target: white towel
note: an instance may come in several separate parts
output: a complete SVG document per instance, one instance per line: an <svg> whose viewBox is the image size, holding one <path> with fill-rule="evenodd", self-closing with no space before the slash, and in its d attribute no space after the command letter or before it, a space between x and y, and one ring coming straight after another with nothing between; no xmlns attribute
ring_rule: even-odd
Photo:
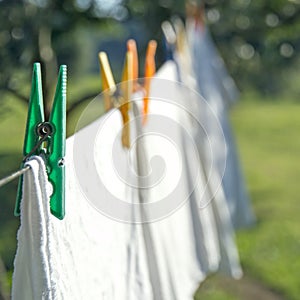
<svg viewBox="0 0 300 300"><path fill-rule="evenodd" d="M222 144L218 132L219 126L211 116L213 112L218 119L223 131L227 150L216 152L214 165L223 181L223 187L232 220L235 227L242 227L251 225L254 221L254 216L249 201L249 199L244 180L239 163L234 139L228 118L227 106L235 102L238 95L238 92L232 79L228 74L225 68L224 63L214 46L207 28L202 29L196 26L193 20L188 20L186 28L190 52L185 55L191 55L193 63L191 68L197 82L197 91L207 100L209 107L205 104L204 106L199 103L202 114L202 120L206 123L207 133L211 141L211 144L214 149L222 149ZM205 145L208 154L210 145Z"/></svg>
<svg viewBox="0 0 300 300"><path fill-rule="evenodd" d="M203 106L206 102L198 96L196 92L189 89L186 85L175 82L177 68L174 62L170 61L162 66L152 83L152 89L149 120L147 131L151 132L157 125L157 116L161 116L162 121L157 132L164 133L164 128L168 128L169 137L176 146L182 160L182 172L183 178L180 182L179 187L174 195L174 199L184 199L190 193L188 200L175 214L162 222L171 222L173 217L175 225L169 225L170 228L179 224L183 218L176 219L176 214L184 210L190 210L191 223L186 225L187 230L194 233L194 249L204 279L206 272L215 271L219 267L225 272L236 278L240 278L242 274L237 250L234 239L234 232L225 196L221 184L221 179L214 166L208 166L203 155L203 145L205 140L203 136L201 126L202 122L198 107L194 105L193 101L203 101ZM182 235L176 235L177 241L169 244L181 244L180 239ZM149 144L147 148L150 157L154 147ZM207 178L207 167L210 167L211 177ZM167 125L169 119L173 119L173 127ZM151 124L151 116L154 120ZM217 152L220 149L212 149ZM188 236L187 231L183 234ZM174 175L174 183L176 176ZM165 80L166 78L172 81Z"/></svg>
<svg viewBox="0 0 300 300"><path fill-rule="evenodd" d="M155 286L160 288L155 293L156 297L153 299L193 299L193 295L198 285L205 277L204 269L199 263L197 255L195 240L195 233L193 229L191 212L188 205L181 205L172 207L171 198L168 203L162 203L175 189L173 183L177 174L171 173L176 169L171 166L177 163L174 161L172 145L167 143L170 138L174 144L176 136L172 135L172 129L167 127L167 137L159 136L162 132L158 130L159 126L164 127L162 120L155 126L151 126L160 120L152 116L153 108L156 102L151 100L151 112L147 124L139 134L140 138L137 142L137 151L139 167L139 173L143 177L143 184L145 188L143 194L143 215L145 222L143 226L145 237L147 244L151 244L154 246L150 250L152 260L156 265L151 267L156 274L156 282ZM180 194L185 192L187 179L184 173L179 188L176 192L177 199L173 198L174 202L182 196L189 196ZM136 114L136 122L142 118Z"/></svg>
<svg viewBox="0 0 300 300"><path fill-rule="evenodd" d="M44 165L41 158L38 157L26 163L32 168L24 174L23 192L26 200L32 201L21 201L21 226L18 232L18 246L14 266L12 299L52 299L50 271L48 256L48 244L47 211L45 211L45 204L48 199L49 187Z"/></svg>
<svg viewBox="0 0 300 300"><path fill-rule="evenodd" d="M144 241L140 225L119 222L100 213L93 205L97 206L97 203L89 202L84 193L90 188L90 172L97 163L99 167L108 165L109 158L101 155L110 145L105 142L105 135L117 134L122 128L120 113L114 110L109 119L102 118L95 122L67 140L66 169L66 217L61 222L49 213L49 196L44 164L40 157L36 157L28 162L32 169L24 176L24 186L21 210L21 226L18 232L18 248L15 260L15 266L13 278L12 298L17 300L48 299L153 299ZM114 192L122 197L127 203L138 202L139 198L137 189L116 181L114 185ZM88 151L79 154L82 164L74 167L73 158L83 149L73 149L73 144L89 141L88 137L101 128L100 136L92 144L84 145L93 149L95 155L91 158ZM128 153L122 149L120 138L115 136L115 147L120 160L128 161ZM100 202L105 203L107 192L103 188L97 196ZM79 169L87 180L83 180L78 174ZM134 211L130 217L134 221ZM105 122L107 126L102 127Z"/></svg>

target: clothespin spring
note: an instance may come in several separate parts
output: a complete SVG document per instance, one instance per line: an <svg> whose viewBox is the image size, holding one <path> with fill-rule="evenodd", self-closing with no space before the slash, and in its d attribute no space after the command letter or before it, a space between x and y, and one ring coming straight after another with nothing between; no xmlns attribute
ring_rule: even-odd
<svg viewBox="0 0 300 300"><path fill-rule="evenodd" d="M53 133L53 129L52 125L48 122L43 122L39 124L38 124L36 128L36 131L38 135L40 138L36 145L33 148L23 159L23 163L26 162L29 157L30 157L41 147L43 143L47 141L48 137L52 135Z"/></svg>

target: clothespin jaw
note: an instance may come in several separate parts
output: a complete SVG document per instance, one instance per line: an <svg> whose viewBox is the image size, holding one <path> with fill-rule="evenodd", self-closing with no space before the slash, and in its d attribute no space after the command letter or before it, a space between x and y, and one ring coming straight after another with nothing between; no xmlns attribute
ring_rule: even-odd
<svg viewBox="0 0 300 300"><path fill-rule="evenodd" d="M49 122L45 122L44 118L42 92L41 72L39 63L35 63L33 68L32 87L29 105L27 122L23 152L24 158L22 165L23 167L27 158L33 155L39 155L43 157L45 161L47 174L53 188L53 192L50 198L50 209L52 214L59 219L63 219L65 212L65 171L64 162L65 150L66 128L66 79L67 71L66 66L61 65L52 109ZM21 177L19 183L18 191L15 209L15 215L20 216L20 206L22 195L23 178Z"/></svg>
<svg viewBox="0 0 300 300"><path fill-rule="evenodd" d="M203 30L205 26L205 2L201 2L199 3L192 1L187 1L186 4L186 16L189 18L194 19L195 23L195 27L200 29Z"/></svg>
<svg viewBox="0 0 300 300"><path fill-rule="evenodd" d="M133 93L143 88L145 95L143 101L143 123L145 124L149 108L149 101L150 87L151 79L154 75L156 70L155 65L155 56L157 45L157 41L151 40L148 44L145 61L145 71L144 75L145 79L143 87L138 83L138 59L137 48L135 40L131 39L127 41L127 47L128 51L132 53L133 57Z"/></svg>
<svg viewBox="0 0 300 300"><path fill-rule="evenodd" d="M143 124L145 124L147 120L147 117L149 109L149 103L150 87L151 79L154 75L156 71L155 59L155 55L157 46L157 42L153 40L150 40L148 44L145 61L145 75L144 73L145 78L144 87L145 91L143 111Z"/></svg>
<svg viewBox="0 0 300 300"><path fill-rule="evenodd" d="M173 20L174 27L177 39L176 40L176 47L178 52L180 53L184 53L186 45L187 45L187 39L185 30L185 26L182 20L178 17L174 17Z"/></svg>
<svg viewBox="0 0 300 300"><path fill-rule="evenodd" d="M166 40L169 45L175 45L176 41L176 34L172 25L169 21L164 21L161 26L162 30Z"/></svg>
<svg viewBox="0 0 300 300"><path fill-rule="evenodd" d="M132 57L133 63L132 61L133 67L132 75L133 77L133 92L136 92L140 87L140 85L138 83L138 67L139 69L138 61L138 57L136 41L132 39L131 39L127 41L127 51L131 53L132 53Z"/></svg>
<svg viewBox="0 0 300 300"><path fill-rule="evenodd" d="M67 66L62 65L59 72L55 95L49 121L53 129L53 134L51 135L48 147L49 152L48 163L50 170L48 169L49 179L53 187L53 192L50 199L50 206L52 214L58 218L63 220L65 213L65 169L64 160L66 144L66 99L67 77Z"/></svg>
<svg viewBox="0 0 300 300"><path fill-rule="evenodd" d="M104 96L104 99L105 111L107 111L112 108L113 104L111 100L111 98L116 91L116 86L111 69L107 55L105 52L101 52L98 54L100 65L100 70L102 81L102 88Z"/></svg>
<svg viewBox="0 0 300 300"><path fill-rule="evenodd" d="M38 142L39 137L36 133L36 127L44 121L44 113L43 98L42 89L41 72L41 68L39 63L34 63L33 69L32 82L31 92L30 96L26 128L23 149L23 157L26 157L32 150ZM22 197L23 189L23 175L19 179L19 181L15 209L14 213L16 217L20 215L20 205ZM38 148L32 155L38 155ZM24 162L22 162L20 169L24 168Z"/></svg>
<svg viewBox="0 0 300 300"><path fill-rule="evenodd" d="M31 94L30 97L28 115L26 129L25 140L23 148L23 155L26 156L31 151L38 141L38 137L35 131L36 126L40 123L44 121L44 113L43 96L42 89L41 72L41 68L39 63L34 63L33 69L32 84Z"/></svg>
<svg viewBox="0 0 300 300"><path fill-rule="evenodd" d="M161 28L163 32L164 36L165 55L166 60L174 60L174 58L173 54L176 47L176 34L172 25L169 21L165 21L161 24Z"/></svg>
<svg viewBox="0 0 300 300"><path fill-rule="evenodd" d="M121 113L123 123L122 136L122 144L124 148L130 148L130 139L129 118L130 100L133 87L133 75L134 71L133 58L133 53L127 50L123 72L121 87L121 92L119 95L117 90L111 69L107 55L105 52L100 52L99 55L100 66L103 85L103 89L105 106L106 111L114 107L118 108Z"/></svg>
<svg viewBox="0 0 300 300"><path fill-rule="evenodd" d="M122 117L123 122L122 139L122 143L124 147L129 148L130 148L130 128L129 123L130 119L129 115L130 105L131 96L133 88L133 75L134 71L133 58L133 53L127 50L123 71L122 81L121 85L122 93L119 110L120 110Z"/></svg>

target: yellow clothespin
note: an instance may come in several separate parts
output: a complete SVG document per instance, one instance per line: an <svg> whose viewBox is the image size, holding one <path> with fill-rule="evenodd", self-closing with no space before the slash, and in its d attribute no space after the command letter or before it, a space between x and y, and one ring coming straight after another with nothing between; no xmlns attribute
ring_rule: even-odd
<svg viewBox="0 0 300 300"><path fill-rule="evenodd" d="M107 55L105 52L101 52L97 55L99 56L100 66L100 70L102 81L102 86L104 97L104 101L105 111L107 111L112 108L113 104L111 100L111 98L116 91L116 87L115 83L111 69L108 59Z"/></svg>
<svg viewBox="0 0 300 300"><path fill-rule="evenodd" d="M113 107L118 108L121 113L123 123L122 138L122 143L123 147L128 148L130 147L130 138L129 115L130 101L132 90L133 68L133 59L131 51L127 51L124 66L122 80L120 87L121 91L118 93L114 78L111 69L107 55L105 52L100 52L99 57L101 73L103 84L102 83L104 96L105 110L107 111Z"/></svg>
<svg viewBox="0 0 300 300"><path fill-rule="evenodd" d="M173 18L173 23L177 39L176 40L176 47L178 52L180 53L184 53L188 44L187 42L187 38L185 28L185 26L183 22L180 18L176 17Z"/></svg>
<svg viewBox="0 0 300 300"><path fill-rule="evenodd" d="M132 39L127 42L127 47L128 51L132 53L133 57L133 93L140 89L144 89L144 93L145 93L143 101L143 122L145 125L149 108L149 98L151 78L154 76L156 70L155 65L155 55L157 46L157 42L153 40L149 41L146 54L145 63L145 71L144 75L145 79L143 87L139 85L137 80L138 78L138 58L136 42Z"/></svg>

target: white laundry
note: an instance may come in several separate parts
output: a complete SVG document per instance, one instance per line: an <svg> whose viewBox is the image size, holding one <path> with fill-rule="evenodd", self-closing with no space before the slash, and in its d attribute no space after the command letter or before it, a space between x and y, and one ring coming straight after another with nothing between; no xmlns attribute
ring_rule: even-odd
<svg viewBox="0 0 300 300"><path fill-rule="evenodd" d="M197 106L193 107L192 94L185 88L176 83L178 73L174 63L170 62L164 65L152 82L150 107L147 126L141 127L141 95L135 95L130 125L132 149L124 150L121 144L122 123L119 111L114 109L67 140L66 167L66 217L61 222L49 213L49 186L42 158L36 157L28 162L32 169L24 175L23 199L21 205L21 226L18 233L18 248L15 260L12 296L14 300L41 299L123 299L186 300L191 299L199 283L204 280L207 274L220 268L236 277L241 275L230 218L222 189L216 186L220 180L207 181L202 159L201 149L202 137L198 127L190 117L189 112L198 113ZM96 100L82 117L80 128L85 125L88 118L100 106ZM214 179L218 174L212 173Z"/></svg>
<svg viewBox="0 0 300 300"><path fill-rule="evenodd" d="M189 177L188 184L192 183L195 165L199 164L198 170L199 174L199 178L195 187L188 187L193 192L190 197L189 205L193 206L192 211L193 220L198 225L195 228L195 234L199 239L206 250L206 254L202 251L200 255L202 259L202 266L204 270L208 270L203 265L203 257L206 257L210 271L214 271L218 268L219 264L222 270L236 278L240 277L242 273L240 268L238 255L234 240L234 233L228 208L221 184L221 180L218 173L215 168L211 165L211 179L208 180L202 146L205 139L202 134L201 127L191 116L193 114L195 119L201 120L200 109L197 109L192 101L203 101L203 107L206 102L200 99L195 92L191 90L183 84L178 84L163 82L161 83L159 79L167 78L174 80L178 68L173 61L169 61L162 66L157 75L157 79L153 80L153 90L155 90L155 84L157 84L156 90L161 92L154 93L150 108L151 113L161 114L170 117L170 112L171 108L164 108L165 104L154 100L160 98L169 99L173 108L177 108L177 115L174 117L181 126L177 126L185 129L181 133L181 145L184 145L181 151L186 155L184 165L186 169L186 173ZM192 154L194 150L187 146L192 145L187 141L192 138L194 141L196 150L199 156L198 160L194 159ZM168 86L164 95L159 86ZM195 205L198 205L199 210L195 210ZM203 236L200 235L201 231Z"/></svg>
<svg viewBox="0 0 300 300"><path fill-rule="evenodd" d="M49 190L48 182L43 164L40 157L27 163L32 168L24 176L23 192L27 195L27 200L31 199L32 201L21 201L21 226L18 232L18 248L14 264L15 268L13 276L13 282L12 299L42 299L51 293L51 281L49 274L47 232L44 207L43 203L47 201Z"/></svg>
<svg viewBox="0 0 300 300"><path fill-rule="evenodd" d="M162 215L162 221L138 224L127 224L112 219L141 223L143 217L152 218L151 214L146 216L147 211L138 205L123 213L117 205L110 210L102 204L103 200L112 201L114 197L131 204L151 200L148 193L138 188L144 182L137 182L141 178L131 173L131 179L127 172L130 166L140 174L147 172L145 164L148 160L146 156L148 152L144 147L142 140L133 140L142 132L138 109L135 113L130 126L133 146L131 151L122 150L120 135L122 126L119 112L115 110L88 126L67 140L66 169L66 218L61 221L52 216L49 211L49 189L44 163L38 156L28 162L32 169L24 176L24 192L21 213L21 226L18 233L18 250L16 255L13 284L13 299L153 299L157 300L180 299L191 299L199 283L204 279L207 268L204 255L200 258L199 247L204 247L195 237L195 229L190 207L184 205L173 214ZM113 178L113 186L108 185L106 176L111 177L112 162L109 153L116 159L115 164L121 177L125 175L130 182L123 184L119 177ZM102 185L91 177L97 171L101 178ZM24 269L28 275L24 281ZM104 199L111 193L113 198ZM101 209L102 215L93 206ZM135 163L135 153L139 159ZM128 167L128 160L133 164ZM95 194L89 195L90 189ZM36 234L30 236L31 231Z"/></svg>
<svg viewBox="0 0 300 300"><path fill-rule="evenodd" d="M113 111L108 119L102 118L82 130L67 140L66 169L66 217L61 222L49 213L49 200L48 185L44 164L41 158L36 157L26 163L32 167L24 176L24 186L21 210L21 226L18 232L18 246L13 277L12 299L18 300L47 299L139 299L153 299L152 288L150 282L145 247L140 225L119 222L102 214L92 206L98 203L89 203L84 194L86 190L90 188L90 169L95 165L103 166L107 165L108 158L101 155L104 148L112 145L104 143L105 136L117 133L122 127L119 111ZM73 154L73 144L89 141L88 137L101 128L104 122L109 126L101 131L101 138L96 138L92 144L84 145L93 149L95 156L89 157L90 152L80 153L82 165L74 166L73 158L78 155L75 149ZM130 202L139 202L137 189L115 182L114 190L118 195L122 194L122 200ZM120 139L115 136L114 146L121 160L128 160L128 153L122 149ZM102 190L97 196L101 202L106 191ZM84 173L87 180L83 180L78 174L78 170ZM134 220L134 211L130 217Z"/></svg>
<svg viewBox="0 0 300 300"><path fill-rule="evenodd" d="M183 85L177 82L177 70L174 62L167 62L161 68L152 81L151 88L148 121L139 135L143 137L137 142L139 150L137 156L141 166L140 171L145 178L143 183L147 188L144 192L143 202L150 203L144 210L144 219L150 223L143 224L149 232L154 247L153 255L157 261L162 299L192 299L197 286L205 279L207 274L220 268L238 279L242 275L237 251L234 241L234 234L228 209L221 186L217 188L211 183L206 187L207 182L197 146L203 141L195 141L198 128L194 128L189 116L191 106L186 103L190 97L189 90ZM208 197L215 198L209 203L211 199L203 199ZM212 196L212 188L217 192ZM200 207L201 201L205 207Z"/></svg>
<svg viewBox="0 0 300 300"><path fill-rule="evenodd" d="M204 148L206 148L205 152L209 153L211 147L215 149L223 149L222 136L217 132L220 124L224 135L226 147L226 151L220 151L214 155L215 165L223 182L223 187L232 220L235 227L250 226L254 221L254 216L250 204L244 181L243 175L240 168L234 140L228 118L227 107L236 101L238 94L236 87L232 79L227 72L223 61L217 52L212 41L207 28L196 27L193 19L188 19L186 23L187 42L188 46L185 52L174 56L179 66L178 69L182 72L181 77L184 83L193 89L197 90L207 101L209 105L200 105L205 102L199 104L201 112L201 119L206 126L208 135L211 144L206 144ZM185 73L193 74L188 76L196 78L196 84L191 85L191 80L185 80ZM188 60L185 60L185 56L191 56L190 60L193 64L187 65ZM218 118L219 124L211 117L212 113ZM208 156L206 160L211 160Z"/></svg>

